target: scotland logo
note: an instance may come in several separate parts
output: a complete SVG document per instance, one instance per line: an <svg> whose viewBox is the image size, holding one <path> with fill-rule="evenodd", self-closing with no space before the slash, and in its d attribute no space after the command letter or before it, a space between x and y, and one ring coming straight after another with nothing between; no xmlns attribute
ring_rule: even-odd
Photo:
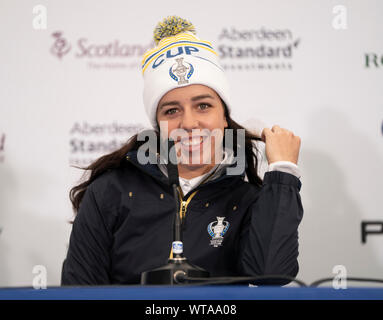
<svg viewBox="0 0 383 320"><path fill-rule="evenodd" d="M209 244L215 247L221 246L223 239L223 237L227 231L230 225L229 221L224 221L225 217L217 217L217 221L211 222L208 226L208 232L209 234L212 238Z"/></svg>
<svg viewBox="0 0 383 320"><path fill-rule="evenodd" d="M71 50L71 46L68 41L64 38L62 36L62 32L59 31L52 34L52 36L57 39L56 40L53 45L51 49L51 53L55 55L60 59Z"/></svg>
<svg viewBox="0 0 383 320"><path fill-rule="evenodd" d="M183 59L185 58L177 58L176 61L177 63L170 67L169 72L170 77L174 80L178 82L179 85L189 83L188 79L191 77L194 72L194 68L192 64L185 62L190 66L187 66L183 64Z"/></svg>

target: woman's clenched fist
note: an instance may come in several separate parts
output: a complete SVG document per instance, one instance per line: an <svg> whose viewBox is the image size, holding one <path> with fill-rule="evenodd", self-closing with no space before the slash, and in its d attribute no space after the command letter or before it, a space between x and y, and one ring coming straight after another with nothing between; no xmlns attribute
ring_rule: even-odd
<svg viewBox="0 0 383 320"><path fill-rule="evenodd" d="M267 158L269 164L279 161L290 161L297 165L299 154L300 146L301 142L300 137L294 135L292 132L278 126L279 125L274 125L271 129L265 128L262 133L262 139L265 143L265 149Z"/></svg>

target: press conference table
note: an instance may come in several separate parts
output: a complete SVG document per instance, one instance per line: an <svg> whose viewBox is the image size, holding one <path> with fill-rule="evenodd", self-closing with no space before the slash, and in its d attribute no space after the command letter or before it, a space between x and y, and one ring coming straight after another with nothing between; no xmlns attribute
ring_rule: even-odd
<svg viewBox="0 0 383 320"><path fill-rule="evenodd" d="M330 287L258 287L236 286L124 286L108 287L49 287L45 289L21 288L0 288L0 300L383 300L383 287L350 287L346 289L334 289Z"/></svg>

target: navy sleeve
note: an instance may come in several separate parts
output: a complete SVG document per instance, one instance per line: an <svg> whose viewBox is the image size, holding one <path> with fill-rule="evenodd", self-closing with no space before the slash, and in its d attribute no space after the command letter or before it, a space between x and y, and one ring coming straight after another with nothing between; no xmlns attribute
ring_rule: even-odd
<svg viewBox="0 0 383 320"><path fill-rule="evenodd" d="M110 267L110 248L112 241L111 233L108 229L107 225L103 218L99 204L101 196L91 184L85 193L80 205L79 210L73 224L67 256L63 264L61 280L61 285L101 285L110 283L109 271Z"/></svg>
<svg viewBox="0 0 383 320"><path fill-rule="evenodd" d="M298 227L303 216L303 210L299 192L301 187L301 183L299 179L292 175L287 173L275 171L265 173L262 187L256 197L249 209L248 215L244 222L240 238L239 269L240 273L249 276L280 275L296 277L299 269L297 257L298 257ZM265 284L284 285L291 281L286 280L273 281L267 282Z"/></svg>

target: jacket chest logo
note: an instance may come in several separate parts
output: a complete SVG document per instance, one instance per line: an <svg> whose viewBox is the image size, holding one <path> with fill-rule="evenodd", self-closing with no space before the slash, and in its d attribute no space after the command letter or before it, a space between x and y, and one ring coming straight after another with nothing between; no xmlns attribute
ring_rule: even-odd
<svg viewBox="0 0 383 320"><path fill-rule="evenodd" d="M224 221L225 217L217 217L217 221L214 221L209 224L207 229L209 234L212 238L210 241L210 245L214 247L218 247L222 245L223 238L228 229L230 225L229 221Z"/></svg>

